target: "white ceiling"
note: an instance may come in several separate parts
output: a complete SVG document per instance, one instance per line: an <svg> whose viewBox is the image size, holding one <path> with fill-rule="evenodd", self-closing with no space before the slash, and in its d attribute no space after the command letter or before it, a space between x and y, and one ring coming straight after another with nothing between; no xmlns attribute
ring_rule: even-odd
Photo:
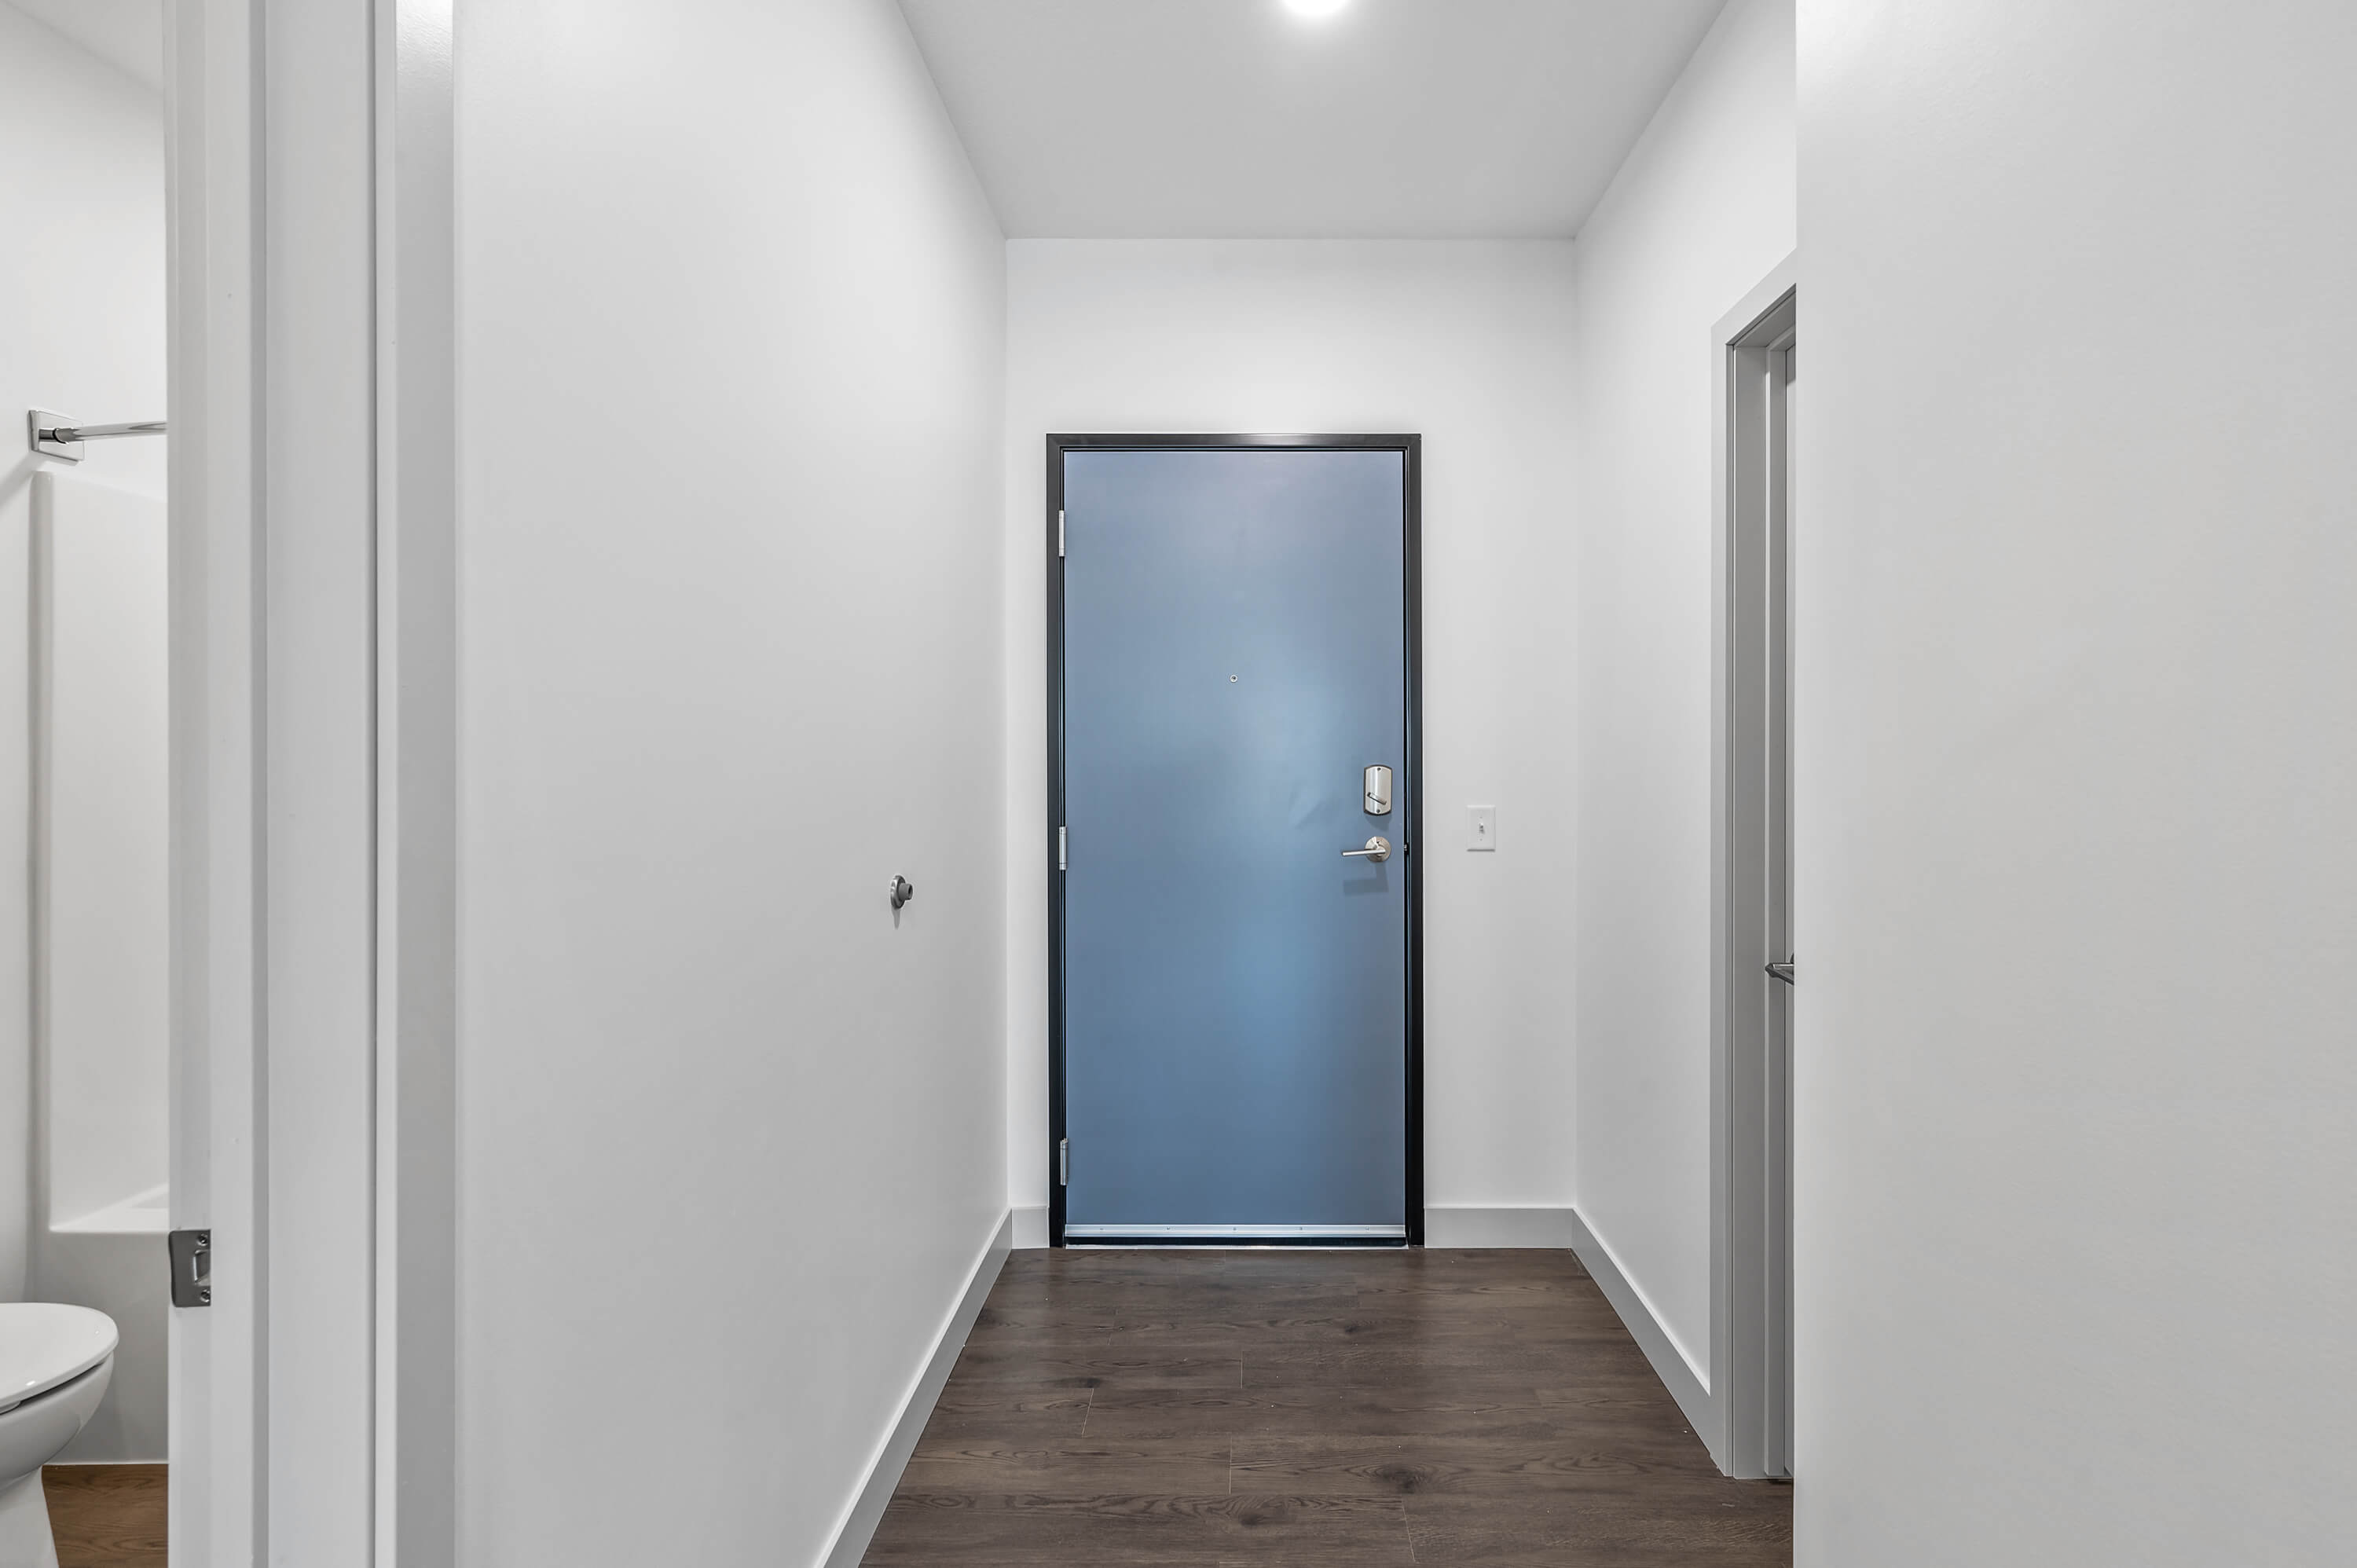
<svg viewBox="0 0 2357 1568"><path fill-rule="evenodd" d="M162 16L161 0L7 0L18 9L40 20L153 89L161 91L163 71Z"/></svg>
<svg viewBox="0 0 2357 1568"><path fill-rule="evenodd" d="M1724 3L1720 0L1353 0L1330 18L1304 20L1276 0L900 0L942 95L1009 237L1422 237L1569 236L1577 231Z"/></svg>

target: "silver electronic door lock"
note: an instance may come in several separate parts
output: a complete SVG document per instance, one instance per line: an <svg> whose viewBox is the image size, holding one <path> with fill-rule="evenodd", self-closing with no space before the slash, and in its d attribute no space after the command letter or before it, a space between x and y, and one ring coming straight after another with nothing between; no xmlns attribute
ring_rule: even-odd
<svg viewBox="0 0 2357 1568"><path fill-rule="evenodd" d="M1371 765L1364 769L1363 787L1364 814L1379 816L1390 814L1393 809L1393 769L1383 765Z"/></svg>

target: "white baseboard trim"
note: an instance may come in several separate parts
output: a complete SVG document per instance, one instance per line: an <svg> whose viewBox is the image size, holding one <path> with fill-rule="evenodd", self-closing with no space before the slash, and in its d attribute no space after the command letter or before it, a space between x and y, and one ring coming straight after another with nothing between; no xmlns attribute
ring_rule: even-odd
<svg viewBox="0 0 2357 1568"><path fill-rule="evenodd" d="M951 1311L870 1463L864 1480L841 1516L831 1542L820 1560L823 1568L858 1568L974 1322L1011 1250L1015 1211L1009 1211L998 1223L977 1259L962 1294Z"/></svg>
<svg viewBox="0 0 2357 1568"><path fill-rule="evenodd" d="M1563 1209L1574 1235L1569 1244L1616 1311L1695 1432L1716 1452L1714 1438L1718 1415L1706 1378L1694 1365L1621 1267L1617 1258L1574 1208Z"/></svg>
<svg viewBox="0 0 2357 1568"><path fill-rule="evenodd" d="M1425 1210L1425 1245L1429 1248L1527 1248L1574 1249L1577 1222L1570 1208L1556 1207L1427 1207Z"/></svg>
<svg viewBox="0 0 2357 1568"><path fill-rule="evenodd" d="M1613 1254L1572 1207L1437 1207L1425 1209L1426 1246L1432 1248L1549 1248L1573 1251L1606 1296L1696 1433L1711 1444L1717 1417L1706 1378L1695 1368Z"/></svg>
<svg viewBox="0 0 2357 1568"><path fill-rule="evenodd" d="M1042 1250L1049 1246L1048 1206L1017 1206L1013 1210L1013 1249L1017 1250Z"/></svg>

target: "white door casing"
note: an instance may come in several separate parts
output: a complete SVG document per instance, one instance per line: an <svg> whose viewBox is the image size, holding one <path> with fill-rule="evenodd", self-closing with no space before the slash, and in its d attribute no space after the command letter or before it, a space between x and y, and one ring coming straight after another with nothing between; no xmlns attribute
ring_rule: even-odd
<svg viewBox="0 0 2357 1568"><path fill-rule="evenodd" d="M1774 831L1789 810L1789 791L1770 785L1789 779L1787 687L1770 673L1782 656L1787 574L1781 379L1794 329L1796 260L1789 257L1712 329L1716 381L1714 596L1711 1249L1712 1337L1706 1407L1696 1423L1717 1463L1731 1477L1756 1477L1786 1474L1789 1406L1790 1097L1782 1022L1793 997L1762 972L1767 961L1790 959L1782 911L1790 885L1772 889L1771 864L1789 855L1789 836Z"/></svg>
<svg viewBox="0 0 2357 1568"><path fill-rule="evenodd" d="M454 1503L450 1128L454 754L449 682L454 573L449 6L406 0L169 0L167 10L170 400L172 1225L211 1231L211 1304L172 1311L170 1551L181 1564L450 1563Z"/></svg>

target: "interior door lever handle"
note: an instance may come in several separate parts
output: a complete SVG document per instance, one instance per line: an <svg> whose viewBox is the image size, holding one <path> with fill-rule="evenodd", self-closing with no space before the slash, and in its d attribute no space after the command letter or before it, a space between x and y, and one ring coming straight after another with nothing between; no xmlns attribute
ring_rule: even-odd
<svg viewBox="0 0 2357 1568"><path fill-rule="evenodd" d="M1341 855L1346 858L1366 858L1374 863L1383 863L1390 857L1392 846L1388 839L1380 834L1369 837L1363 848L1341 851Z"/></svg>
<svg viewBox="0 0 2357 1568"><path fill-rule="evenodd" d="M1789 960L1780 962L1770 961L1764 965L1765 973L1788 985L1794 985L1794 961Z"/></svg>

